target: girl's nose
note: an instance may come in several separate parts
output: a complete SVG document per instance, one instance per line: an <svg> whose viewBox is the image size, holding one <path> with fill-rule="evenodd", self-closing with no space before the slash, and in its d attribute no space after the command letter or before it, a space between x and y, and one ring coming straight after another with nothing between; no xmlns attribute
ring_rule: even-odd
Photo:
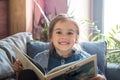
<svg viewBox="0 0 120 80"><path fill-rule="evenodd" d="M61 37L63 39L67 39L69 37L65 34L62 34Z"/></svg>

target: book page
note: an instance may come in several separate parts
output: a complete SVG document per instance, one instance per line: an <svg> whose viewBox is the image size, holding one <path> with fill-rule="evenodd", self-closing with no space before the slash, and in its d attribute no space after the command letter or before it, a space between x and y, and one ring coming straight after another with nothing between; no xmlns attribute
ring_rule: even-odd
<svg viewBox="0 0 120 80"><path fill-rule="evenodd" d="M71 74L71 78L73 76L77 79L81 78L81 75L83 79L84 77L84 80L88 80L88 79L97 75L97 68L96 55L92 55L94 56L91 56L86 59L80 61L76 61L71 64L66 66L67 67L61 68L60 69L55 71L51 73L49 73L46 75L45 76L48 80L52 79L51 80L61 79L65 79L63 78L68 76L69 78Z"/></svg>
<svg viewBox="0 0 120 80"><path fill-rule="evenodd" d="M30 69L34 71L36 73L40 80L45 80L44 75L31 61L26 57L27 55L15 46L13 47L15 48L13 48L16 53L17 57L21 62L25 70L26 69Z"/></svg>
<svg viewBox="0 0 120 80"><path fill-rule="evenodd" d="M73 62L72 62L62 65L56 67L51 70L47 73L47 75L59 70L71 65L79 61L75 61Z"/></svg>

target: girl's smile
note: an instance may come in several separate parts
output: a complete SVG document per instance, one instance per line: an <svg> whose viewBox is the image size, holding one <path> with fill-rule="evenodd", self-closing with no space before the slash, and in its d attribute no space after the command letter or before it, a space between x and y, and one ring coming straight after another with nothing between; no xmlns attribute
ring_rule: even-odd
<svg viewBox="0 0 120 80"><path fill-rule="evenodd" d="M67 45L71 43L68 41L59 41L57 42L61 45Z"/></svg>

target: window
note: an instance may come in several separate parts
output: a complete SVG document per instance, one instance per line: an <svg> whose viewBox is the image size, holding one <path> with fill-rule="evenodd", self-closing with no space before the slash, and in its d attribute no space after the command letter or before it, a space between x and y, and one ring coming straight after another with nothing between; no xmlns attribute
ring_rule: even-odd
<svg viewBox="0 0 120 80"><path fill-rule="evenodd" d="M119 10L120 4L119 6L120 1L118 0L104 0L104 32L107 36L108 34L108 32L118 24L119 26L120 24L120 8Z"/></svg>
<svg viewBox="0 0 120 80"><path fill-rule="evenodd" d="M68 5L68 9L67 14L68 14L74 17L78 22L78 23L81 22L82 19L83 21L86 20L90 19L91 16L90 15L91 6L90 5L91 2L88 0L67 0ZM85 25L80 25L80 41L88 41L88 36L87 36L89 33L89 27Z"/></svg>

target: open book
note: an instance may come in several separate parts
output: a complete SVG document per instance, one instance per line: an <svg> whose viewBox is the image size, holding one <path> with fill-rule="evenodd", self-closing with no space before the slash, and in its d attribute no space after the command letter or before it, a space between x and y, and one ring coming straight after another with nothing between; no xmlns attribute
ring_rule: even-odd
<svg viewBox="0 0 120 80"><path fill-rule="evenodd" d="M26 69L32 69L36 74L39 78L41 80L68 80L74 78L73 80L90 80L88 79L97 75L97 68L96 55L91 56L83 60L71 62L72 63L65 64L57 67L51 70L47 73L45 75L44 70L40 65L36 65L34 60L32 59L26 54L20 50L15 46L14 49L15 53L16 51L17 57L21 62L25 70Z"/></svg>

